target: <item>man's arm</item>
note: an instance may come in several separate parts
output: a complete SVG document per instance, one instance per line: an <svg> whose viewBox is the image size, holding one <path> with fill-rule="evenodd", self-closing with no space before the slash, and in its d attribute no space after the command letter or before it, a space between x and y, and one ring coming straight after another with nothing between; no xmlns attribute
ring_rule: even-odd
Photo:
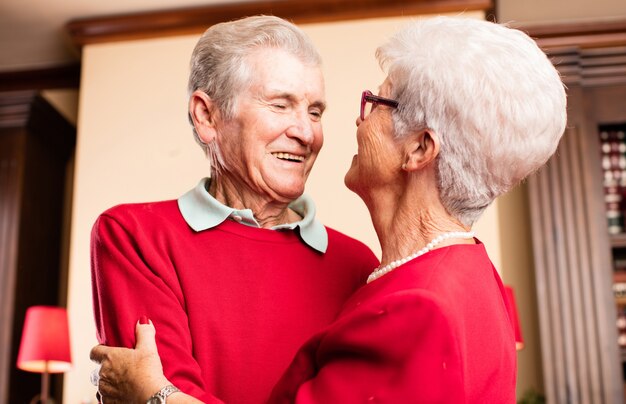
<svg viewBox="0 0 626 404"><path fill-rule="evenodd" d="M207 393L203 380L201 370L193 355L193 343L189 328L184 298L175 271L170 262L148 262L145 251L159 247L150 243L150 238L141 233L142 229L133 228L133 234L114 217L104 214L97 219L92 232L91 251L92 282L94 311L99 343L111 346L133 347L135 343L134 326L140 317L147 316L157 325L160 331L157 342L163 365L165 376L181 390L208 403L216 399Z"/></svg>
<svg viewBox="0 0 626 404"><path fill-rule="evenodd" d="M163 374L163 369L158 353L155 338L155 330L152 323L147 322L142 324L138 323L135 328L136 342L135 349L107 347L102 345L94 347L90 353L90 358L101 365L98 387L104 402L111 403L135 403L144 404L152 396L164 387L172 384ZM167 397L167 402L175 404L198 404L202 402L182 392L176 392Z"/></svg>

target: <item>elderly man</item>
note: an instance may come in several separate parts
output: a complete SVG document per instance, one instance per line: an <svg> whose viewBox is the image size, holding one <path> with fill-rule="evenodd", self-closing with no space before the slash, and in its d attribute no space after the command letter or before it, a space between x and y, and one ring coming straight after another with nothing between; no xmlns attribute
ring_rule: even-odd
<svg viewBox="0 0 626 404"><path fill-rule="evenodd" d="M180 390L206 402L251 403L264 401L301 344L333 320L344 301L359 287L378 262L370 250L361 243L317 222L313 203L303 192L307 178L323 142L321 118L326 104L320 57L309 39L292 24L275 17L261 16L215 25L206 31L193 51L189 84L189 116L195 135L211 163L212 175L177 200L117 206L104 212L95 223L92 235L93 300L99 343L112 346L134 347L134 323L146 316L159 328L157 342L166 377ZM156 393L165 396L176 389L169 386ZM102 373L100 381L106 384L107 374Z"/></svg>

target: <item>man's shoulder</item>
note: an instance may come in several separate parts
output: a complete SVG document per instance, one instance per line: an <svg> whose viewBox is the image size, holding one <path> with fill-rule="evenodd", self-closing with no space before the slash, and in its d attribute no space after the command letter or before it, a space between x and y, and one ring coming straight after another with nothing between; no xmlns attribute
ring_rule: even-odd
<svg viewBox="0 0 626 404"><path fill-rule="evenodd" d="M92 241L123 237L130 237L134 239L158 239L164 236L168 239L180 234L182 229L186 229L184 221L179 211L175 200L154 202L119 204L106 210L98 216L93 225L91 235Z"/></svg>
<svg viewBox="0 0 626 404"><path fill-rule="evenodd" d="M329 227L325 226L328 234L329 242L329 250L326 252L335 252L344 255L348 255L356 260L361 259L375 264L376 266L378 261L371 249L364 243L346 234Z"/></svg>
<svg viewBox="0 0 626 404"><path fill-rule="evenodd" d="M97 222L105 220L112 220L117 222L126 224L137 223L156 223L173 218L178 219L180 216L176 200L166 200L162 201L119 204L109 208L99 215Z"/></svg>
<svg viewBox="0 0 626 404"><path fill-rule="evenodd" d="M362 242L346 234L325 225L329 238L329 242L332 241L338 243L343 243L363 246L363 247L367 248L367 246Z"/></svg>
<svg viewBox="0 0 626 404"><path fill-rule="evenodd" d="M177 208L177 204L176 200L165 200L161 201L131 203L126 203L115 205L105 210L101 215L116 217L131 215L137 216L138 215L149 215L163 213L167 212L173 208Z"/></svg>

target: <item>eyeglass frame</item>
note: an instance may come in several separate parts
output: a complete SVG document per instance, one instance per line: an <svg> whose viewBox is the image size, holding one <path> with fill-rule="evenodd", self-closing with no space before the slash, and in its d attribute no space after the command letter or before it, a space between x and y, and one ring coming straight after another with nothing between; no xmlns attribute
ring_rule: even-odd
<svg viewBox="0 0 626 404"><path fill-rule="evenodd" d="M360 117L362 121L366 119L365 113L365 109L367 102L372 103L372 107L370 113L375 109L378 104L380 104L396 109L399 105L399 101L375 95L369 90L364 90L362 93L360 111Z"/></svg>

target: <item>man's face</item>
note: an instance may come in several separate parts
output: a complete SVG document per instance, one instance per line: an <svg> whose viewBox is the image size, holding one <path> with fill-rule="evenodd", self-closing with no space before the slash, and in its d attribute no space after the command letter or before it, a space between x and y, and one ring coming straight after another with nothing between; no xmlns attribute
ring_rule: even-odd
<svg viewBox="0 0 626 404"><path fill-rule="evenodd" d="M221 173L237 186L239 191L283 202L289 202L297 198L303 193L306 180L323 143L321 117L325 107L325 93L322 73L319 67L306 65L294 56L280 49L262 48L250 55L248 61L252 77L250 86L237 96L234 118L221 124L218 128L217 142L224 158L225 171Z"/></svg>

